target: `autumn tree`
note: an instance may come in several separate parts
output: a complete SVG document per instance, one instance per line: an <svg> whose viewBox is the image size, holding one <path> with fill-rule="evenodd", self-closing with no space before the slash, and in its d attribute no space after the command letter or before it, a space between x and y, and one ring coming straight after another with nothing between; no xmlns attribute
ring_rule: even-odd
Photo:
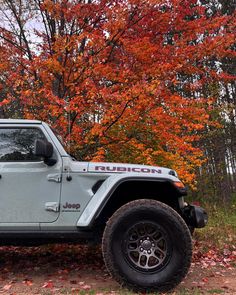
<svg viewBox="0 0 236 295"><path fill-rule="evenodd" d="M199 170L197 174L199 195L206 196L218 202L224 201L228 203L232 200L233 195L236 191L236 140L235 136L236 132L236 118L235 114L236 104L236 61L235 57L236 43L234 42L230 47L232 54L221 57L216 56L212 58L210 67L217 69L220 74L208 84L203 87L201 91L205 97L210 96L216 97L213 110L210 115L221 124L216 128L207 128L202 134L201 140L198 142L198 146L201 146L206 160L204 164ZM234 1L218 0L220 1L201 1L207 7L207 15L231 15L235 17L235 5ZM225 27L229 26L226 22Z"/></svg>
<svg viewBox="0 0 236 295"><path fill-rule="evenodd" d="M234 54L230 46L234 43L234 15L207 15L205 6L195 0L147 1L133 0L99 1L33 0L29 1L17 0L5 0L1 6L1 22L0 33L2 58L1 63L1 86L7 90L2 101L2 108L11 109L18 103L23 117L42 119L58 129L79 159L88 160L106 160L170 166L177 170L183 179L190 184L194 184L195 168L202 164L202 150L194 144L199 138L199 131L210 125L208 112L212 106L213 97L206 96L198 90L219 77L218 69L210 66L211 59L228 57Z"/></svg>

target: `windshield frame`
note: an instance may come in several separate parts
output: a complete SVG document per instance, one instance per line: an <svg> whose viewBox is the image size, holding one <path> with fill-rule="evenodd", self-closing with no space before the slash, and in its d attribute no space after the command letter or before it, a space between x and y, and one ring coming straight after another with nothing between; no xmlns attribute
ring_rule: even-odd
<svg viewBox="0 0 236 295"><path fill-rule="evenodd" d="M75 156L71 154L68 150L71 148L67 146L63 139L63 138L57 130L51 126L49 126L51 130L54 134L61 145L69 157L74 161L76 161L77 160Z"/></svg>

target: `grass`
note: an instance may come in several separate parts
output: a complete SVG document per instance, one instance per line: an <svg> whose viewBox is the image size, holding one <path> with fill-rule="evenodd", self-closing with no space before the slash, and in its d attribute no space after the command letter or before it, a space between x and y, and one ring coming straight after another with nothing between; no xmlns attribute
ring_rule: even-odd
<svg viewBox="0 0 236 295"><path fill-rule="evenodd" d="M194 237L198 240L203 242L206 246L206 250L213 246L221 250L227 246L229 246L230 249L233 245L236 246L236 202L229 207L223 207L215 206L207 203L205 207L208 213L209 217L208 225L202 229L196 230Z"/></svg>
<svg viewBox="0 0 236 295"><path fill-rule="evenodd" d="M225 292L225 290L219 289L212 289L207 291L209 292L207 293L212 294L224 294Z"/></svg>

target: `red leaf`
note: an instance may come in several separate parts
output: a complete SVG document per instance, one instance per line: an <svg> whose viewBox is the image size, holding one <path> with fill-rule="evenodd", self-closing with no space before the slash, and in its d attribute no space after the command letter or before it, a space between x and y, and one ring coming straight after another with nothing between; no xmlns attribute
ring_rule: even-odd
<svg viewBox="0 0 236 295"><path fill-rule="evenodd" d="M27 285L28 286L32 286L33 284L34 283L30 280L28 279L24 279L26 280L23 280L23 284Z"/></svg>
<svg viewBox="0 0 236 295"><path fill-rule="evenodd" d="M2 289L6 291L7 291L13 286L10 284L6 284Z"/></svg>
<svg viewBox="0 0 236 295"><path fill-rule="evenodd" d="M53 288L54 286L53 282L50 280L50 281L43 283L45 284L41 287L44 288Z"/></svg>

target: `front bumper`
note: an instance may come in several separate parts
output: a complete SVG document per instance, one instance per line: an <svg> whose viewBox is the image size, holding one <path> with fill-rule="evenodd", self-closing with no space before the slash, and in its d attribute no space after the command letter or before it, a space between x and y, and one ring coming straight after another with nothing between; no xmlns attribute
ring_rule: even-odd
<svg viewBox="0 0 236 295"><path fill-rule="evenodd" d="M208 221L208 216L206 211L202 208L198 206L192 205L187 205L187 206L183 208L183 217L188 226L190 226L196 228L201 228L205 227Z"/></svg>

